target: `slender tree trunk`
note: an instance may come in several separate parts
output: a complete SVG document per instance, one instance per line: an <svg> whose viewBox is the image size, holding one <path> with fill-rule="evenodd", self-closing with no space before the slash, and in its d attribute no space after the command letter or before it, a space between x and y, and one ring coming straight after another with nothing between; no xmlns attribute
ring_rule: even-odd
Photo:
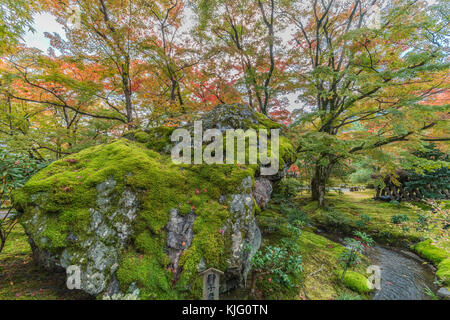
<svg viewBox="0 0 450 320"><path fill-rule="evenodd" d="M177 84L176 80L172 79L170 81L171 85L170 102L174 102L176 98L176 88Z"/></svg>
<svg viewBox="0 0 450 320"><path fill-rule="evenodd" d="M317 163L315 167L315 172L311 182L312 201L318 201L319 207L324 207L325 203L326 184L328 180L331 169L331 165L325 166Z"/></svg>
<svg viewBox="0 0 450 320"><path fill-rule="evenodd" d="M3 233L0 229L0 253L1 253L5 245L6 239L3 235Z"/></svg>
<svg viewBox="0 0 450 320"><path fill-rule="evenodd" d="M122 67L122 76L123 90L125 98L125 105L126 109L127 121L129 123L133 122L133 115L132 94L131 84L130 73L130 64L129 57L126 57L126 59Z"/></svg>
<svg viewBox="0 0 450 320"><path fill-rule="evenodd" d="M130 90L126 89L128 90L124 90L126 106L127 122L130 123L133 121L133 109L132 105L131 94Z"/></svg>

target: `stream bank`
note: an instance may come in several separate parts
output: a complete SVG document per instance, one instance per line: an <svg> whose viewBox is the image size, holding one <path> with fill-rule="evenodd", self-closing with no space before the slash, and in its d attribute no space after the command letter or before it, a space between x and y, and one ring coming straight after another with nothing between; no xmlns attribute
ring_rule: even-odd
<svg viewBox="0 0 450 320"><path fill-rule="evenodd" d="M381 290L375 290L371 297L374 300L430 300L433 298L426 292L430 289L433 294L436 294L438 289L434 283L435 277L435 268L427 262L411 252L376 244L369 249L366 255L374 266L379 266L381 279L380 284ZM322 232L317 233L335 242L343 244L343 240L339 235Z"/></svg>

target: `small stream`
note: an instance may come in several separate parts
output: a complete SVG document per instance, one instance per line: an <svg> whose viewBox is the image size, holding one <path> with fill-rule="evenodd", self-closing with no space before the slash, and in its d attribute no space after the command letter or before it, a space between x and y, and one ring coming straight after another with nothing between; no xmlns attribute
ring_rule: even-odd
<svg viewBox="0 0 450 320"><path fill-rule="evenodd" d="M429 300L432 298L425 293L427 287L436 293L437 289L433 282L435 277L432 267L414 254L390 249L376 245L370 251L369 257L374 265L380 266L381 270L381 290L377 290L373 296L373 300Z"/></svg>
<svg viewBox="0 0 450 320"><path fill-rule="evenodd" d="M374 300L431 300L430 296L426 294L426 288L431 289L435 295L438 289L434 283L435 275L433 267L411 252L375 245L369 251L367 255L373 265L379 266L381 270L381 289L375 291L371 298ZM331 240L343 244L342 238L334 234L321 232L318 234Z"/></svg>

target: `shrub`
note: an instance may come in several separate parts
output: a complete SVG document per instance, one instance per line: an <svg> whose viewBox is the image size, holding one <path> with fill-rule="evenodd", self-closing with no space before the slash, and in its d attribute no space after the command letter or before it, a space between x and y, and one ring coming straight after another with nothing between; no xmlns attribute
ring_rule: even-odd
<svg viewBox="0 0 450 320"><path fill-rule="evenodd" d="M419 213L418 216L419 217L415 220L418 224L418 227L415 229L422 230L427 230L429 225L429 220L430 220L428 216L424 214Z"/></svg>
<svg viewBox="0 0 450 320"><path fill-rule="evenodd" d="M391 217L391 219L392 223L396 224L400 224L404 222L408 221L411 219L405 214L399 214Z"/></svg>
<svg viewBox="0 0 450 320"><path fill-rule="evenodd" d="M345 276L347 271L349 267L357 264L360 260L359 254L363 253L366 248L371 246L374 244L374 240L370 236L363 232L356 231L354 232L355 238L347 238L344 240L346 248L341 253L339 257L339 261L344 269L341 275L341 282L345 283Z"/></svg>
<svg viewBox="0 0 450 320"><path fill-rule="evenodd" d="M254 290L257 276L267 275L271 275L274 281L276 281L284 286L291 287L295 284L291 281L290 274L302 272L302 257L299 255L292 255L286 246L280 247L268 246L261 250L260 250L253 256L252 261L253 269L252 290Z"/></svg>
<svg viewBox="0 0 450 320"><path fill-rule="evenodd" d="M35 173L39 170L48 165L48 162L33 159L28 156L19 154L14 154L4 149L0 151L0 208L5 207L9 207L11 204L11 193L15 190L21 188L31 177ZM0 218L0 253L5 245L7 239L13 228L17 222L16 213L13 209L9 209L5 217Z"/></svg>
<svg viewBox="0 0 450 320"><path fill-rule="evenodd" d="M364 221L360 220L356 220L358 221L355 221L355 226L360 229L365 229L366 227L366 223L365 225Z"/></svg>
<svg viewBox="0 0 450 320"><path fill-rule="evenodd" d="M251 289L253 294L254 292L257 278L270 275L272 280L284 287L290 288L294 286L295 284L292 277L302 272L302 257L299 253L300 249L297 240L301 234L301 230L298 226L298 222L294 222L293 224L287 223L285 226L286 229L283 233L287 236L280 240L279 246L267 246L257 251L251 261L253 268L252 272Z"/></svg>
<svg viewBox="0 0 450 320"><path fill-rule="evenodd" d="M279 194L288 198L295 196L301 190L302 184L298 179L292 178L285 178L280 181L278 187L278 192Z"/></svg>
<svg viewBox="0 0 450 320"><path fill-rule="evenodd" d="M338 211L331 210L326 214L325 215L324 219L324 223L329 227L335 231L340 231L344 233L346 233L350 231L350 226L351 220L348 218L342 213Z"/></svg>
<svg viewBox="0 0 450 320"><path fill-rule="evenodd" d="M302 221L303 224L307 224L311 222L309 216L303 211L299 208L292 204L288 204L284 203L280 205L280 209L281 213L285 216L290 223L294 221Z"/></svg>

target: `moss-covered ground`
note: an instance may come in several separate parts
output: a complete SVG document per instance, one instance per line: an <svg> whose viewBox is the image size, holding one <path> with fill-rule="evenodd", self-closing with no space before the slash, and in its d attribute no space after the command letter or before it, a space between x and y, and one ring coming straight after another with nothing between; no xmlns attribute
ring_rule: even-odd
<svg viewBox="0 0 450 320"><path fill-rule="evenodd" d="M299 194L295 200L298 206L307 213L309 218L317 225L330 231L348 234L355 230L363 231L373 236L378 242L394 246L408 248L434 265L437 269L436 276L444 286L450 286L450 241L448 237L448 231L444 231L445 217L441 223L433 223L424 231L419 222L419 214L417 210L411 210L411 203L390 203L373 200L374 190L367 190L359 192L351 192L340 194L333 192L328 193L328 208L319 210L316 202L311 202L307 194ZM444 200L441 205L444 210L448 210L449 202ZM426 212L429 208L420 203L412 203L417 207L422 207Z"/></svg>
<svg viewBox="0 0 450 320"><path fill-rule="evenodd" d="M302 274L292 277L295 285L289 289L270 282L271 275L267 275L260 280L257 287L262 293L262 298L275 299L309 299L320 300L341 299L345 297L360 298L358 299L369 298L369 291L367 285L367 275L365 271L370 263L366 256L360 256L361 262L348 270L342 284L339 277L343 270L339 260L340 254L345 250L344 246L314 232L315 227L303 227L300 237L296 237L295 241L298 246L298 253L302 258ZM263 235L262 247L281 245L288 235L283 226L294 219L308 220L308 218L302 215L302 210L295 210L295 204L289 200L274 200L258 216L258 223Z"/></svg>
<svg viewBox="0 0 450 320"><path fill-rule="evenodd" d="M326 209L318 209L317 202L313 202L309 200L309 195L302 193L295 199L300 208L305 211L314 223L331 231L336 231L349 234L353 230L358 230L363 231L371 235L379 242L392 245L401 246L405 246L423 239L424 233L417 228L417 224L418 214L405 203L392 203L373 200L374 193L373 189L359 192L349 192L340 194L333 192L328 193L328 204ZM403 216L408 220L400 223L394 223L392 218L396 216Z"/></svg>
<svg viewBox="0 0 450 320"><path fill-rule="evenodd" d="M0 253L0 300L70 300L93 299L81 291L67 289L65 284L66 280L65 274L49 272L36 265L32 260L31 248L30 247L23 229L20 225L16 225L11 234L2 253Z"/></svg>

